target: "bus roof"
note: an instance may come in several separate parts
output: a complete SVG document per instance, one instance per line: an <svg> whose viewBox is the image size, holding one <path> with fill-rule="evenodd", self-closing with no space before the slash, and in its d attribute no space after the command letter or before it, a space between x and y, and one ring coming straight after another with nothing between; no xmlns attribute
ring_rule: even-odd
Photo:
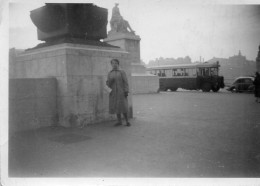
<svg viewBox="0 0 260 186"><path fill-rule="evenodd" d="M218 62L212 63L205 62L203 63L198 63L184 64L168 65L155 66L147 67L147 69L162 69L177 68L189 68L204 67L218 67L220 66Z"/></svg>

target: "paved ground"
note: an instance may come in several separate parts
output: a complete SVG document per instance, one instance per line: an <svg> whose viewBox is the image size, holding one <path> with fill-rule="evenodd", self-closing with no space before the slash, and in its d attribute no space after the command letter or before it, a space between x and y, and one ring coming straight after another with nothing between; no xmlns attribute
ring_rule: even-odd
<svg viewBox="0 0 260 186"><path fill-rule="evenodd" d="M131 120L132 127L113 127L113 123L104 123L88 126L82 129L50 128L44 128L34 131L28 131L11 135L10 142L9 170L10 176L21 177L127 177L260 177L260 103L255 103L252 94L246 94L222 92L216 93L207 93L192 91L178 91L176 92L166 92L158 94L144 95L134 95L133 100L135 118Z"/></svg>

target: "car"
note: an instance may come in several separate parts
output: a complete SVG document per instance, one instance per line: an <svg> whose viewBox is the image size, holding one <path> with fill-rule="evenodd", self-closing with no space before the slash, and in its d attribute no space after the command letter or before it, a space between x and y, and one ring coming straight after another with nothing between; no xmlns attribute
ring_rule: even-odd
<svg viewBox="0 0 260 186"><path fill-rule="evenodd" d="M239 77L235 79L231 86L227 88L228 91L235 92L253 92L255 87L254 88L253 80L254 82L254 77L248 76L244 77Z"/></svg>

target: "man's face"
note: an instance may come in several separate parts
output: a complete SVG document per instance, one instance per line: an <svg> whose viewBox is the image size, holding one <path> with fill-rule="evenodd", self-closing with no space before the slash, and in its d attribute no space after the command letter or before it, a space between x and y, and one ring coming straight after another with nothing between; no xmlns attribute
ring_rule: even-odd
<svg viewBox="0 0 260 186"><path fill-rule="evenodd" d="M112 61L111 64L112 68L115 70L117 70L119 66L119 65L116 61Z"/></svg>

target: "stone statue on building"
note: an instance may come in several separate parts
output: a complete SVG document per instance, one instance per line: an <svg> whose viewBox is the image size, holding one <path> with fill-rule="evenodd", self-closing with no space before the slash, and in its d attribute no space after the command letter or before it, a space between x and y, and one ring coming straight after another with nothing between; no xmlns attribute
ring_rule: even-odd
<svg viewBox="0 0 260 186"><path fill-rule="evenodd" d="M129 23L127 22L129 21L124 20L120 13L118 6L120 4L116 3L112 10L112 16L110 21L111 31L109 32L117 32L126 33L130 33L134 34L134 32Z"/></svg>

